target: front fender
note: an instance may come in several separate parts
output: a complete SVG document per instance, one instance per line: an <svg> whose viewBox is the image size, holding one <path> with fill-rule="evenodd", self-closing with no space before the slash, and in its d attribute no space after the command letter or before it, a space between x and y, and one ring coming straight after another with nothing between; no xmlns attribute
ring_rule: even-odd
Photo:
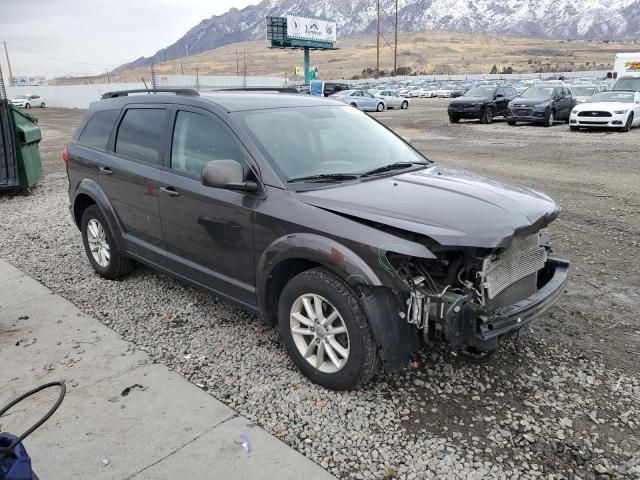
<svg viewBox="0 0 640 480"><path fill-rule="evenodd" d="M344 245L330 238L310 233L297 233L280 237L269 245L262 254L257 264L257 291L259 302L264 303L264 294L267 282L274 268L282 262L293 258L297 258L316 262L323 265L331 270L352 286L360 284L375 286L381 286L383 283L378 275L360 256Z"/></svg>
<svg viewBox="0 0 640 480"><path fill-rule="evenodd" d="M112 205L107 196L95 180L90 178L84 178L78 185L72 197L71 205L75 220L76 203L80 197L85 195L92 199L95 204L101 209L114 236L118 248L124 251L125 247L124 240L122 236L122 231L121 223ZM79 223L80 219L76 222L79 228Z"/></svg>

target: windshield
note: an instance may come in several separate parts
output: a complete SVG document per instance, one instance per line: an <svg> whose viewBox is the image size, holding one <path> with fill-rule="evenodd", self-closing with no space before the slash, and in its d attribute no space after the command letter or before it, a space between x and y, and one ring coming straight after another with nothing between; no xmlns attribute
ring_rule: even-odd
<svg viewBox="0 0 640 480"><path fill-rule="evenodd" d="M574 96L590 96L594 94L595 88L596 87L575 86L571 86L571 90Z"/></svg>
<svg viewBox="0 0 640 480"><path fill-rule="evenodd" d="M480 87L475 87L466 92L465 96L488 97L494 97L495 87L490 87L482 86Z"/></svg>
<svg viewBox="0 0 640 480"><path fill-rule="evenodd" d="M235 113L267 159L287 180L297 178L318 175L352 174L359 175L381 167L399 162L411 162L430 163L398 137L367 115L351 107L331 106L314 107L277 109L268 109Z"/></svg>
<svg viewBox="0 0 640 480"><path fill-rule="evenodd" d="M522 98L549 98L553 96L554 87L531 87L524 91L521 95Z"/></svg>
<svg viewBox="0 0 640 480"><path fill-rule="evenodd" d="M640 77L633 78L622 78L617 81L614 87L614 91L615 90L640 91Z"/></svg>
<svg viewBox="0 0 640 480"><path fill-rule="evenodd" d="M29 97L26 95L18 95L14 98L19 99L26 99Z"/></svg>
<svg viewBox="0 0 640 480"><path fill-rule="evenodd" d="M636 95L632 92L617 92L613 91L611 92L604 92L594 95L591 99L592 102L612 102L633 103Z"/></svg>

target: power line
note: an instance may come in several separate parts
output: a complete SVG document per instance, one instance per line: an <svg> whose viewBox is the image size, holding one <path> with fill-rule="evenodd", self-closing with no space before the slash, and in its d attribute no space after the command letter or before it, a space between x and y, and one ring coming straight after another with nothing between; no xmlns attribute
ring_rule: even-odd
<svg viewBox="0 0 640 480"><path fill-rule="evenodd" d="M34 55L52 60L61 62L74 64L94 66L105 67L105 66L110 67L119 66L117 64L94 63L69 60L63 59L35 52L31 50L17 45L10 42L6 42L13 47L28 53Z"/></svg>

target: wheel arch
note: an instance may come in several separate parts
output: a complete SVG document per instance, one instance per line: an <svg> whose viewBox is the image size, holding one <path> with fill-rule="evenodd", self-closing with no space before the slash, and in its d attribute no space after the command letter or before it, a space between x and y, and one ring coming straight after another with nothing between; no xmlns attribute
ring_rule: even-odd
<svg viewBox="0 0 640 480"><path fill-rule="evenodd" d="M124 249L124 240L122 236L121 224L110 201L104 192L97 183L93 179L85 178L79 184L74 194L71 207L71 211L74 222L79 229L81 228L82 215L87 208L92 205L97 205L103 213L115 238L116 243L119 248Z"/></svg>
<svg viewBox="0 0 640 480"><path fill-rule="evenodd" d="M275 297L277 302L281 288L289 279L306 269L321 266L331 271L351 286L366 285L379 286L383 284L379 277L364 260L349 248L335 240L313 233L288 234L279 238L273 242L265 249L257 263L256 293L260 310L266 314L266 319L271 321L269 303Z"/></svg>

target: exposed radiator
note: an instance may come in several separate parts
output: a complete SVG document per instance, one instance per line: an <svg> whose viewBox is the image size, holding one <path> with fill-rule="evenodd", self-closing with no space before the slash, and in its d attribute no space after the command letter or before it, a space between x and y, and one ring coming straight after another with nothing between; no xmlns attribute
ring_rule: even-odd
<svg viewBox="0 0 640 480"><path fill-rule="evenodd" d="M535 273L544 267L547 257L546 249L538 244L541 236L537 233L527 237L513 240L512 245L497 255L492 255L484 259L482 275L484 279L484 287L487 300L492 300L503 291L518 281Z"/></svg>

